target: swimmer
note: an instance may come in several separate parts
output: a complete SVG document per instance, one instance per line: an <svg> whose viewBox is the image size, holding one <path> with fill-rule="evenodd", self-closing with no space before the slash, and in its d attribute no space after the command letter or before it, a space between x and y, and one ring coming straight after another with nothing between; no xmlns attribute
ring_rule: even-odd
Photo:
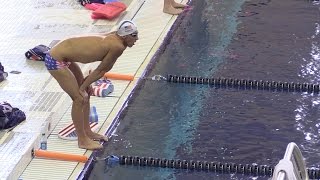
<svg viewBox="0 0 320 180"><path fill-rule="evenodd" d="M78 137L78 146L81 148L90 150L101 149L102 145L94 140L101 140L108 141L107 137L91 131L89 124L90 102L89 98L92 91L91 84L104 76L105 73L111 70L115 62L122 54L127 47L132 47L138 39L138 31L134 22L126 20L119 23L119 25L116 31L110 33L98 35L92 35L75 37L71 37L61 41L53 47L51 49L46 55L45 60L45 65L49 72L56 80L64 91L69 95L73 102L72 103L71 117ZM85 78L77 62L85 64L96 62L101 62L95 70L94 70Z"/></svg>

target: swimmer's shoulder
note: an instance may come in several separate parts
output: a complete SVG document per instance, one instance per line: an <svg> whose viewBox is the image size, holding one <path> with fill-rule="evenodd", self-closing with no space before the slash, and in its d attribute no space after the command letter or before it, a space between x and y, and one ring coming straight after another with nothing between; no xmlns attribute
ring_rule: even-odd
<svg viewBox="0 0 320 180"><path fill-rule="evenodd" d="M108 48L118 50L122 50L122 52L125 48L125 47L122 40L118 37L117 36L116 34L109 34L104 37L104 42L103 44L108 47Z"/></svg>

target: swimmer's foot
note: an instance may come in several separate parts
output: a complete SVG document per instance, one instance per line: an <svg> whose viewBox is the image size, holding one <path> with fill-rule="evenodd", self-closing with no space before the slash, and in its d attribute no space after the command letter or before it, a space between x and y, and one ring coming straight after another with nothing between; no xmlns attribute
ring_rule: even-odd
<svg viewBox="0 0 320 180"><path fill-rule="evenodd" d="M92 140L88 138L83 139L85 140L79 140L78 143L79 148L90 150L98 150L103 148L103 146L98 142Z"/></svg>
<svg viewBox="0 0 320 180"><path fill-rule="evenodd" d="M163 12L169 14L173 15L177 15L181 13L182 12L184 11L181 9L177 9L171 6L167 7L165 7L163 8Z"/></svg>
<svg viewBox="0 0 320 180"><path fill-rule="evenodd" d="M93 140L99 140L108 141L108 137L105 136L91 131L92 132L88 132L86 133L89 138Z"/></svg>
<svg viewBox="0 0 320 180"><path fill-rule="evenodd" d="M187 5L182 4L174 2L173 4L172 2L172 6L175 8L183 8L187 7Z"/></svg>

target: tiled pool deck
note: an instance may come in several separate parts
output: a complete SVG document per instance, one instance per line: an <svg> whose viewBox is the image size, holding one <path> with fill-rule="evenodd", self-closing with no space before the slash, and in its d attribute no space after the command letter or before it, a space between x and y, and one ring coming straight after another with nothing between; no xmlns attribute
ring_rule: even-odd
<svg viewBox="0 0 320 180"><path fill-rule="evenodd" d="M9 73L8 79L0 83L0 101L6 101L24 111L27 117L26 121L22 123L11 131L5 133L0 140L0 179L28 179L32 180L41 179L76 179L84 167L84 163L70 162L36 158L31 157L31 150L39 148L40 133L43 128L47 128L48 142L48 150L90 156L92 152L77 148L77 142L59 139L57 134L64 126L71 123L70 109L71 105L71 100L61 89L57 83L46 70L43 62L26 60L24 53L29 49L40 44L48 45L54 40L59 40L69 36L112 31L121 19L133 19L137 24L139 31L139 40L134 47L126 50L116 63L111 72L134 75L135 79L131 81L112 80L116 90L107 98L91 97L91 104L96 106L99 117L100 133L105 133L108 128L125 102L145 68L165 37L176 17L162 13L163 1L155 0L132 0L121 1L128 5L128 10L118 18L112 21L102 20L94 20L90 18L91 11L85 9L75 0L26 0L22 2L16 1L5 1L0 4L0 10L2 14L0 31L1 35L0 61L8 72L15 70L22 72L18 74ZM83 71L86 75L89 69L95 68L97 63L86 65L81 65Z"/></svg>

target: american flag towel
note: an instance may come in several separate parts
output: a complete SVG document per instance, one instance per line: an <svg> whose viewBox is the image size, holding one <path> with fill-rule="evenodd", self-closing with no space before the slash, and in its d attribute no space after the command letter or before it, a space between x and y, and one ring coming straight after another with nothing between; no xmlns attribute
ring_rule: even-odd
<svg viewBox="0 0 320 180"><path fill-rule="evenodd" d="M106 80L104 81L100 80L100 81L98 80L95 84L95 86L93 86L93 95L96 96L101 97L105 97L107 96L114 91L114 85L110 82L112 81Z"/></svg>
<svg viewBox="0 0 320 180"><path fill-rule="evenodd" d="M72 123L68 125L58 132L58 137L65 140L77 140L77 136L74 125L73 123ZM90 108L90 116L89 123L92 131L95 132L99 129L98 118L98 117L95 105Z"/></svg>

